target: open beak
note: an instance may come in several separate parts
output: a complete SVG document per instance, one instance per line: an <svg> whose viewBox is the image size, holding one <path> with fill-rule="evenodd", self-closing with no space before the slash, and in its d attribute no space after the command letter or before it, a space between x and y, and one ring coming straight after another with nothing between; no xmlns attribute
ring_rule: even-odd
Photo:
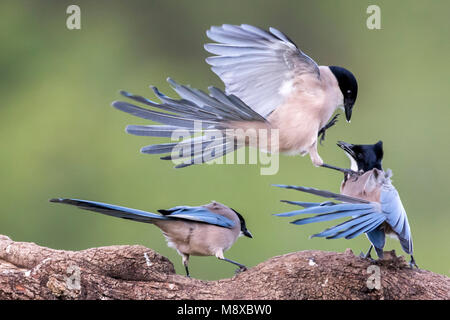
<svg viewBox="0 0 450 320"><path fill-rule="evenodd" d="M350 155L354 160L356 156L354 151L353 150L353 146L352 144L341 141L339 141L338 140L337 145L342 149L349 155Z"/></svg>
<svg viewBox="0 0 450 320"><path fill-rule="evenodd" d="M253 238L252 234L247 229L243 231L243 235L250 238Z"/></svg>

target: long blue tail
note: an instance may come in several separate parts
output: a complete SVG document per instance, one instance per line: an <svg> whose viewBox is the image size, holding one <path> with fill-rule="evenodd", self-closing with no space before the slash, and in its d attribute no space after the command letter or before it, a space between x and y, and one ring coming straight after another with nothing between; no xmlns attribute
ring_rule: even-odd
<svg viewBox="0 0 450 320"><path fill-rule="evenodd" d="M55 198L50 200L50 202L67 204L76 206L82 209L101 213L107 215L121 218L128 219L135 221L148 223L152 223L156 220L168 220L169 218L162 215L157 214L130 208L113 205L99 202L85 200L62 198Z"/></svg>

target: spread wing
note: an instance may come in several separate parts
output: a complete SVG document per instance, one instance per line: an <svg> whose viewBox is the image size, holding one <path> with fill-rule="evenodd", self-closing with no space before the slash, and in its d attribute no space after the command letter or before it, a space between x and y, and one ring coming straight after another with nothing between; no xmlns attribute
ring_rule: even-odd
<svg viewBox="0 0 450 320"><path fill-rule="evenodd" d="M369 239L376 248L382 249L384 245L384 234L377 228L384 222L388 223L396 233L405 252L412 255L413 249L412 238L406 212L403 206L397 191L390 181L386 181L382 187L380 198L380 202L371 202L361 199L346 196L327 191L303 187L280 185L275 185L284 188L293 189L304 192L327 198L332 198L343 202L339 203L329 202L317 203L294 201L283 201L288 203L304 207L305 209L282 213L275 215L282 217L290 217L305 214L314 214L315 216L292 221L293 224L300 225L318 222L329 221L341 218L351 217L351 219L312 236L315 237L325 237L329 239L343 238L350 239L364 233L368 234Z"/></svg>
<svg viewBox="0 0 450 320"><path fill-rule="evenodd" d="M221 26L212 26L207 32L207 36L218 43L210 43L205 45L205 49L216 56L207 58L206 62L212 66L212 70L218 75L225 84L227 93L235 95L260 114L265 117L282 104L293 84L294 76L308 73L320 76L319 68L311 58L305 54L285 35L275 28L271 28L267 31L250 25L243 24L239 26L225 24Z"/></svg>

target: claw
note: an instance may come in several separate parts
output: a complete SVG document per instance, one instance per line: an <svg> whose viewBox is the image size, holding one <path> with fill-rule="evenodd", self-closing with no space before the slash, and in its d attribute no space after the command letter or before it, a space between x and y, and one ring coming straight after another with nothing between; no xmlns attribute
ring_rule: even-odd
<svg viewBox="0 0 450 320"><path fill-rule="evenodd" d="M325 134L326 130L332 127L337 122L339 114L336 114L324 127L319 130L318 135L319 139L319 142L322 146L322 143L325 139Z"/></svg>
<svg viewBox="0 0 450 320"><path fill-rule="evenodd" d="M411 259L409 263L410 268L413 269L415 267L416 269L420 269L419 268L416 263L414 258L411 254Z"/></svg>
<svg viewBox="0 0 450 320"><path fill-rule="evenodd" d="M249 270L246 268L248 267L243 266L239 267L239 268L235 270L235 275L241 274L240 273Z"/></svg>
<svg viewBox="0 0 450 320"><path fill-rule="evenodd" d="M373 247L373 245L371 245L367 253L365 255L362 251L359 256L360 257L364 259L367 259L372 262L376 261L371 257L371 251Z"/></svg>
<svg viewBox="0 0 450 320"><path fill-rule="evenodd" d="M361 172L357 172L350 169L345 169L344 175L345 174L347 175L347 179L352 178L353 182L357 181L359 176L361 175Z"/></svg>

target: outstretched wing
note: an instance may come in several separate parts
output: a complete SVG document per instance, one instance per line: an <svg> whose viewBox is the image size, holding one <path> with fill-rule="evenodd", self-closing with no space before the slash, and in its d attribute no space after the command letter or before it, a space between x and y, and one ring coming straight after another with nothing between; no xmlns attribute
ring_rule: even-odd
<svg viewBox="0 0 450 320"><path fill-rule="evenodd" d="M412 239L409 225L405 210L403 206L397 191L389 180L385 180L382 186L380 198L380 202L372 202L327 191L303 187L280 185L275 186L286 188L293 189L327 198L332 198L343 202L340 203L326 202L322 203L318 203L291 201L283 201L288 203L304 207L305 209L282 213L275 215L282 217L290 217L305 214L315 214L315 216L296 220L290 223L299 225L332 220L340 218L352 217L352 219L332 227L312 236L313 237L325 237L328 239L342 238L351 239L363 233L367 234L370 241L377 249L377 253L381 252L385 242L384 232L378 228L384 222L390 225L393 230L398 236L403 249L407 254L412 254L413 250Z"/></svg>
<svg viewBox="0 0 450 320"><path fill-rule="evenodd" d="M301 206L305 208L300 210L277 214L275 216L285 217L289 217L306 214L314 214L316 216L294 220L291 223L298 225L334 220L341 218L352 217L352 219L327 229L320 233L312 235L312 237L325 237L328 239L335 239L344 237L347 239L351 239L361 234L373 231L387 219L381 211L380 204L327 191L297 186L276 185L276 186L300 191L317 195L322 197L335 199L344 202L340 203L328 202L321 203L299 202L288 201L288 203Z"/></svg>
<svg viewBox="0 0 450 320"><path fill-rule="evenodd" d="M266 117L283 102L293 85L294 76L308 73L320 76L319 68L311 58L305 54L285 35L275 28L271 28L267 31L250 25L243 24L239 26L225 24L221 26L212 26L207 32L207 36L218 43L210 43L205 45L205 49L216 56L207 58L206 62L212 66L212 71L216 73L225 84L227 93L234 94L260 114Z"/></svg>

